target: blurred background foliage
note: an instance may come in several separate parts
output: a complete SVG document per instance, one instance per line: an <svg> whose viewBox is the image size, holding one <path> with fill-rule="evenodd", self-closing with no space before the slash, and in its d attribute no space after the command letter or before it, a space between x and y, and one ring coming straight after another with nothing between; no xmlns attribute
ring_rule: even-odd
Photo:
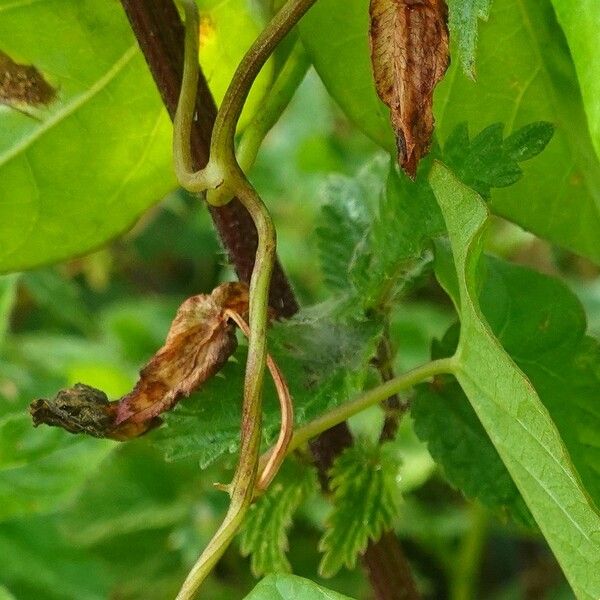
<svg viewBox="0 0 600 600"><path fill-rule="evenodd" d="M177 305L184 299L233 278L206 211L188 194L177 190L147 212L126 235L92 254L55 266L0 277L0 599L97 600L155 600L174 597L189 568L218 525L226 507L226 496L212 487L212 482L229 480L233 457L228 455L203 471L194 457L168 463L152 443L153 435L123 444L69 435L60 429L32 428L26 408L32 399L53 396L57 390L81 381L102 389L114 399L131 390L140 367L162 343ZM564 599L573 597L545 542L534 530L463 498L446 480L414 433L407 416L393 445L402 462L398 481L403 495L396 527L425 598L464 600ZM317 231L325 188L333 172L352 177L381 150L351 124L335 105L314 71L310 71L283 117L265 141L250 176L273 212L278 232L280 258L303 306L328 299L324 273L320 270ZM566 279L587 309L590 334L600 335L600 280L598 267L574 254L551 245L496 217L486 242L492 254ZM399 347L394 366L399 373L429 359L431 339L441 337L455 318L449 301L427 271L392 313L389 335ZM320 558L317 547L329 509L328 500L314 494L302 504L291 531L289 559L294 572L360 599L370 597L362 570L343 570L326 582L317 575ZM216 600L243 597L255 584L248 558L241 557L237 542L226 554L206 584L205 596ZM352 431L366 438L378 435L382 414L375 408L354 418Z"/></svg>

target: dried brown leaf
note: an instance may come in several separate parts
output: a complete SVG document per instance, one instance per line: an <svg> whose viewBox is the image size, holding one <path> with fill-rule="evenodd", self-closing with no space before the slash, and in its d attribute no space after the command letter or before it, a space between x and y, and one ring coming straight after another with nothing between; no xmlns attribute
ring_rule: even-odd
<svg viewBox="0 0 600 600"><path fill-rule="evenodd" d="M14 61L4 52L0 51L0 103L11 105L26 105L36 107L49 104L56 96L56 90L45 80L43 76L35 66L19 64Z"/></svg>
<svg viewBox="0 0 600 600"><path fill-rule="evenodd" d="M218 287L209 295L199 295L188 298L179 308L170 328L164 345L152 358L140 372L140 378L132 392L115 402L109 402L104 392L79 383L71 389L60 391L53 400L40 399L33 402L30 408L35 426L42 423L61 427L73 433L85 433L98 437L109 437L115 439L128 439L142 434L159 423L158 415L170 409L183 397L187 397L222 367L236 348L235 327L226 314L231 311L244 316L248 309L248 287L241 283L227 283Z"/></svg>
<svg viewBox="0 0 600 600"><path fill-rule="evenodd" d="M449 63L447 16L446 0L370 0L370 34L371 58L377 94L390 109L392 125L396 136L399 163L408 175L414 178L419 160L428 152L434 127L434 120L432 108L434 87L444 75Z"/></svg>

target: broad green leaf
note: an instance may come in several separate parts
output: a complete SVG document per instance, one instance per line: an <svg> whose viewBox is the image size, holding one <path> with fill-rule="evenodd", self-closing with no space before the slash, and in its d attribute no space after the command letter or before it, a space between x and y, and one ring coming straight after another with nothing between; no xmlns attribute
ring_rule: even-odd
<svg viewBox="0 0 600 600"><path fill-rule="evenodd" d="M420 386L411 405L411 414L415 422L415 429L420 438L427 443L429 451L437 463L442 466L444 474L451 484L463 491L466 496L479 499L483 504L496 509L508 509L512 515L520 521L528 522L526 507L511 477L468 401L457 383L449 378L437 380L435 387Z"/></svg>
<svg viewBox="0 0 600 600"><path fill-rule="evenodd" d="M63 529L71 541L78 546L92 546L113 538L148 530L163 528L180 524L190 511L189 498L180 496L182 488L187 485L191 487L199 482L192 477L198 470L182 462L175 465L166 464L163 458L142 439L118 446L104 460L81 488L62 520Z"/></svg>
<svg viewBox="0 0 600 600"><path fill-rule="evenodd" d="M18 277L18 275L8 275L6 276L0 276L0 346L2 343L5 335L8 329L10 316L16 294L16 288Z"/></svg>
<svg viewBox="0 0 600 600"><path fill-rule="evenodd" d="M530 122L544 120L557 126L554 138L543 154L525 165L523 179L510 189L495 191L492 196L492 210L539 235L600 263L600 166L590 139L575 71L567 47L548 0L493 0L488 22L479 25L477 81L473 82L462 73L457 60L453 62L444 80L439 84L434 105L438 138L444 141L458 125L468 119L470 131L480 131L492 123L504 122L508 135ZM395 152L385 106L377 98L372 81L367 37L368 25L368 0L347 0L344 12L339 11L337 0L320 0L300 23L301 36L326 87L354 124L391 152Z"/></svg>
<svg viewBox="0 0 600 600"><path fill-rule="evenodd" d="M35 600L43 598L49 600L103 600L110 596L111 590L111 578L105 563L82 549L68 544L62 535L59 519L45 516L18 520L0 524L0 554L2 558L2 567L0 571L0 582L20 600Z"/></svg>
<svg viewBox="0 0 600 600"><path fill-rule="evenodd" d="M489 11L492 0L448 0L449 18L449 24L451 36L458 38L458 48L459 56L463 70L470 76L474 78L476 70L475 67L478 30L478 19L487 20L489 15Z"/></svg>
<svg viewBox="0 0 600 600"><path fill-rule="evenodd" d="M477 297L477 273L483 234L488 215L485 205L476 194L464 186L441 164L435 164L430 180L446 221L455 262L460 295L461 332L456 357L455 375L553 551L578 597L593 599L600 595L600 517L584 490L554 423L530 383L506 353L492 333L481 312Z"/></svg>
<svg viewBox="0 0 600 600"><path fill-rule="evenodd" d="M146 209L163 198L175 185L171 156L171 124L119 3L100 0L41 2L19 2L0 0L0 48L16 62L34 65L57 91L57 99L40 111L39 121L4 105L0 107L0 174L3 184L0 193L0 272L13 271L58 261L87 252L127 230ZM206 56L205 66L217 97L222 95L225 83L259 29L243 0L230 0L225 2L206 2L203 23L203 52ZM270 80L268 67L254 92L252 102L256 105ZM227 36L228 43L223 45L221 36Z"/></svg>
<svg viewBox="0 0 600 600"><path fill-rule="evenodd" d="M0 600L16 600L16 599L8 590L8 589L3 586L0 586Z"/></svg>
<svg viewBox="0 0 600 600"><path fill-rule="evenodd" d="M600 422L600 411L596 400L600 397L600 343L586 335L586 317L578 298L559 280L519 266L488 257L482 264L481 277L480 307L492 331L507 352L531 382L557 427L582 480L596 505L600 507L600 449L596 441ZM501 462L483 429L468 406L466 398L455 385L441 383L434 388L424 388L422 402L419 395L414 405L416 423L420 435L427 439L434 457L443 465L450 480L469 495L474 495L490 505L511 504L500 499L506 497L505 476L500 476ZM458 303L458 288L449 250L438 243L436 254L436 275L453 299ZM436 351L436 356L451 356L458 342L457 327L451 327ZM443 423L454 419L456 423L452 431L463 429L465 443L455 444L457 438L445 431ZM477 440L477 449L468 448L467 439Z"/></svg>
<svg viewBox="0 0 600 600"><path fill-rule="evenodd" d="M576 3L565 0L551 0L559 22L565 34L578 76L592 139L598 156L600 157L600 105L598 101L600 94L600 59L598 55L598 33L600 29L600 4L595 0L580 0Z"/></svg>
<svg viewBox="0 0 600 600"><path fill-rule="evenodd" d="M0 419L0 521L17 516L54 511L69 501L115 445L113 442L72 436L64 432L48 428L34 430L29 415L20 413L13 415L8 415Z"/></svg>
<svg viewBox="0 0 600 600"><path fill-rule="evenodd" d="M292 575L273 574L266 577L261 581L245 599L246 600L352 600L350 598L324 588L307 579L302 578Z"/></svg>
<svg viewBox="0 0 600 600"><path fill-rule="evenodd" d="M369 27L369 0L345 0L344 10L340 12L338 0L319 0L303 18L299 25L300 37L307 50L318 73L331 95L357 127L361 129L376 142L391 152L395 152L395 144L389 118L389 110L380 100L376 94L371 67L368 35Z"/></svg>
<svg viewBox="0 0 600 600"><path fill-rule="evenodd" d="M320 574L325 577L330 577L336 574L344 565L350 569L354 568L359 555L364 552L369 540L378 540L384 531L392 528L394 520L398 513L397 478L400 466L393 448L390 444L378 445L365 442L360 442L345 450L336 460L330 472L333 508L327 520L325 532L319 544L319 548L324 554L319 567Z"/></svg>
<svg viewBox="0 0 600 600"><path fill-rule="evenodd" d="M339 314L340 306L330 303L306 309L288 321L275 324L269 335L269 349L285 376L294 400L295 423L300 424L312 419L326 410L343 402L361 389L381 330L379 322ZM208 381L199 391L177 405L174 410L165 415L165 426L147 436L163 449L169 461L191 456L197 457L203 469L224 454L236 452L239 442L240 407L246 358L246 347L241 347L215 378ZM280 418L279 407L272 382L266 377L263 428L267 442L273 442L278 433Z"/></svg>
<svg viewBox="0 0 600 600"><path fill-rule="evenodd" d="M272 572L291 572L291 567L286 556L289 545L287 534L291 526L294 514L303 501L318 488L315 469L288 458L267 491L251 508L247 516L241 533L240 546L242 555L251 557L251 566L253 574L258 577Z"/></svg>
<svg viewBox="0 0 600 600"><path fill-rule="evenodd" d="M533 121L549 121L556 126L554 137L540 156L523 164L524 177L510 188L493 191L491 203L492 211L553 242L600 262L600 164L591 143L576 75L563 35L557 23L549 0L493 0L488 22L481 26L478 45L477 82L469 81L454 64L438 87L436 98L437 131L440 139L445 140L458 124L468 119L470 131L477 131L495 122L504 122L507 135Z"/></svg>
<svg viewBox="0 0 600 600"><path fill-rule="evenodd" d="M246 0L197 0L200 14L200 63L216 102L220 104L235 71L243 55L255 40L262 29L262 25ZM240 127L244 126L256 111L271 82L273 74L273 61L269 59L261 71L252 87L240 119Z"/></svg>
<svg viewBox="0 0 600 600"><path fill-rule="evenodd" d="M140 214L175 186L170 161L170 123L121 7L117 4L98 0L19 3L3 0L0 4L0 47L16 61L35 65L58 91L57 99L45 109L39 121L8 108L1 109L0 174L4 183L0 192L0 271L23 269L59 260L91 250L130 227Z"/></svg>

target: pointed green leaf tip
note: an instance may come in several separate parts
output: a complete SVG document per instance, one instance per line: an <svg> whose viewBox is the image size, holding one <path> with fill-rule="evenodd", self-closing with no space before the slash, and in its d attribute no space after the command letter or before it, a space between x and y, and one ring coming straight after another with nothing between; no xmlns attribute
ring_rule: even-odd
<svg viewBox="0 0 600 600"><path fill-rule="evenodd" d="M369 540L377 540L385 530L391 528L398 509L396 476L399 468L399 462L391 444L376 445L362 441L341 454L336 460L331 471L331 487L333 494L333 508L328 520L326 530L318 548L325 553L318 570L323 577L332 577L345 565L349 570L355 567L358 555L364 552Z"/></svg>
<svg viewBox="0 0 600 600"><path fill-rule="evenodd" d="M485 205L477 194L459 182L443 164L437 163L431 171L430 182L442 210L449 234L459 286L461 331L456 357L457 361L456 376L560 564L577 597L592 600L600 598L600 518L583 487L553 421L530 383L507 354L492 333L482 314L477 297L477 268L481 252L482 238L488 215Z"/></svg>

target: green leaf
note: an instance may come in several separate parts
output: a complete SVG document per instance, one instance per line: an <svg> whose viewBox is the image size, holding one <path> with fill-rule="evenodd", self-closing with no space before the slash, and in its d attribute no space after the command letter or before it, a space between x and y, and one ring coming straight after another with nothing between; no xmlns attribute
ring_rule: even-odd
<svg viewBox="0 0 600 600"><path fill-rule="evenodd" d="M456 356L456 376L559 562L576 595L582 598L597 598L600 593L600 517L584 491L555 425L530 383L506 353L492 333L483 316L477 300L476 279L484 229L488 215L484 204L476 194L464 186L441 164L435 164L430 180L447 224L455 262L460 294L461 333Z"/></svg>
<svg viewBox="0 0 600 600"><path fill-rule="evenodd" d="M540 236L600 263L600 165L591 142L575 70L563 35L557 23L549 0L493 0L489 21L480 27L477 79L475 84L461 74L458 65L451 66L445 78L438 87L436 98L436 121L438 136L444 140L467 116L471 132L482 129L491 123L503 122L509 135L530 122L544 120L556 126L554 137L540 156L523 165L524 177L509 189L496 190L492 195L491 210Z"/></svg>
<svg viewBox="0 0 600 600"><path fill-rule="evenodd" d="M415 422L415 429L420 439L427 442L429 451L436 462L442 466L445 475L451 484L463 491L466 496L479 499L483 503L492 508L508 509L517 520L527 523L531 520L526 507L511 477L459 385L449 377L438 380L433 389L428 386L420 386L411 405L411 413Z"/></svg>
<svg viewBox="0 0 600 600"><path fill-rule="evenodd" d="M332 290L336 291L349 289L349 273L357 245L363 237L369 222L367 207L364 200L364 189L359 178L352 178L339 175L334 175L328 179L323 194L325 203L321 211L320 224L316 231L319 243L319 254L326 285Z"/></svg>
<svg viewBox="0 0 600 600"><path fill-rule="evenodd" d="M240 545L242 556L251 555L251 566L253 574L258 577L272 572L291 572L291 567L286 555L289 545L287 534L292 522L293 515L305 499L317 489L316 473L314 468L301 465L292 459L288 459L267 491L251 508L247 516L241 534Z"/></svg>
<svg viewBox="0 0 600 600"><path fill-rule="evenodd" d="M376 142L391 152L395 152L395 143L389 120L389 110L376 95L371 67L368 33L369 29L369 0L346 0L343 11L339 10L339 0L319 0L303 18L299 24L300 37L309 54L316 69L329 92L355 125L363 131ZM332 31L338 32L331 36Z"/></svg>
<svg viewBox="0 0 600 600"><path fill-rule="evenodd" d="M29 415L19 413L14 415L8 415L0 419L0 521L13 517L56 510L70 500L107 455L114 446L113 442L72 436L61 431L49 428L33 429Z"/></svg>
<svg viewBox="0 0 600 600"><path fill-rule="evenodd" d="M489 15L489 11L492 0L448 0L449 18L449 25L452 38L458 38L458 49L460 61L463 69L468 76L475 77L475 61L477 41L478 19L487 20Z"/></svg>
<svg viewBox="0 0 600 600"><path fill-rule="evenodd" d="M324 588L307 579L302 578L292 575L273 574L266 577L261 581L245 599L246 600L352 600L350 598Z"/></svg>
<svg viewBox="0 0 600 600"><path fill-rule="evenodd" d="M481 270L482 284L479 303L488 324L507 352L531 382L557 427L582 480L596 505L600 507L600 449L595 441L600 422L597 400L600 395L600 343L586 335L586 317L578 298L560 281L529 269L487 257ZM498 498L506 498L505 476L500 476L501 462L483 429L468 406L466 398L455 385L438 383L434 388L422 388L414 404L416 424L421 437L426 438L437 461L443 465L449 479L469 495L474 495L491 506L511 503ZM457 283L451 281L451 253L438 244L436 254L436 274L454 300L458 301ZM435 356L449 356L454 352L458 338L456 327L451 327ZM456 423L449 431L466 430L461 440L446 431L443 424L452 420ZM466 439L477 439L477 448L469 448Z"/></svg>
<svg viewBox="0 0 600 600"><path fill-rule="evenodd" d="M41 110L39 121L11 108L0 111L0 174L3 184L0 193L0 272L19 270L58 261L90 251L130 228L142 213L176 187L171 158L171 124L121 6L117 3L100 0L14 3L10 0L0 0L0 48L17 63L34 65L57 91L57 99ZM260 28L243 0L205 1L203 12L202 62L218 101L235 67ZM267 66L252 92L249 111L257 105L270 81L271 66ZM222 45L222 36L229 41Z"/></svg>
<svg viewBox="0 0 600 600"><path fill-rule="evenodd" d="M269 349L285 376L294 400L296 425L307 422L332 407L340 404L362 389L363 383L381 331L381 324L375 320L371 321L339 313L347 308L343 305L328 303L304 310L288 321L275 324L269 334ZM182 402L172 411L165 415L166 426L147 436L163 449L169 461L191 456L197 457L203 469L223 455L237 451L239 441L240 408L247 348L243 347L236 352L234 360L230 360L217 376L208 381L198 392ZM280 420L279 406L271 380L266 377L263 430L269 443L277 436Z"/></svg>
<svg viewBox="0 0 600 600"><path fill-rule="evenodd" d="M3 586L0 586L0 600L16 600L16 599L8 590L8 589Z"/></svg>
<svg viewBox="0 0 600 600"><path fill-rule="evenodd" d="M10 316L16 295L16 288L18 277L18 275L9 275L5 276L0 276L0 346L1 346L8 329Z"/></svg>
<svg viewBox="0 0 600 600"><path fill-rule="evenodd" d="M507 187L517 182L523 175L518 163L535 157L544 149L552 137L554 130L552 124L546 122L530 123L503 140L503 124L497 123L489 126L480 132L473 140L469 140L468 127L466 123L459 124L446 141L443 154L445 161L459 178L485 198L490 198L490 188Z"/></svg>
<svg viewBox="0 0 600 600"><path fill-rule="evenodd" d="M600 27L600 4L595 0L581 0L575 4L567 0L551 0L559 22L565 34L578 76L591 135L598 156L600 157L600 106L598 102L600 95L600 63L597 46Z"/></svg>
<svg viewBox="0 0 600 600"><path fill-rule="evenodd" d="M488 22L481 25L478 43L478 70L476 83L463 75L458 61L454 61L445 78L437 87L434 108L439 139L446 139L468 115L470 131L480 131L491 123L504 122L508 135L532 121L547 121L555 124L556 132L544 153L522 167L525 175L512 189L493 192L491 210L537 234L600 263L600 166L590 139L575 71L566 45L548 0L494 0ZM300 23L301 37L310 54L316 69L331 94L355 125L390 152L395 152L389 124L387 108L379 101L373 86L368 43L368 0L348 0L342 13L336 0L320 0Z"/></svg>
<svg viewBox="0 0 600 600"><path fill-rule="evenodd" d="M130 227L141 213L175 186L169 155L171 128L170 123L122 10L118 4L93 0L77 3L61 0L57 3L16 3L5 0L1 2L0 45L17 62L35 65L58 91L57 100L48 105L39 121L12 110L3 111L0 120L3 135L0 144L0 174L4 183L0 192L0 237L4 241L0 250L0 271L17 270L64 259L91 250Z"/></svg>
<svg viewBox="0 0 600 600"><path fill-rule="evenodd" d="M2 569L0 569L0 584L4 584L19 600L36 600L40 598L51 600L103 600L110 595L111 584L110 577L105 563L80 548L73 547L64 538L60 529L60 519L46 516L19 520L0 524L0 554L2 558Z"/></svg>
<svg viewBox="0 0 600 600"><path fill-rule="evenodd" d="M350 569L355 567L358 556L365 550L369 540L378 540L384 531L391 528L398 511L397 486L396 481L400 466L393 447L389 444L378 445L365 442L361 442L345 450L335 461L330 473L330 485L332 492L333 509L327 520L325 533L319 544L319 549L324 552L319 568L320 575L330 577L336 574L344 565Z"/></svg>
<svg viewBox="0 0 600 600"><path fill-rule="evenodd" d="M167 464L157 451L153 449L143 440L136 440L129 443L120 445L100 464L96 472L91 475L79 491L76 498L62 518L62 528L71 541L79 547L104 543L110 539L147 530L163 528L180 524L190 511L189 498L180 496L182 487L197 483L193 478L198 469L182 462L175 465Z"/></svg>

